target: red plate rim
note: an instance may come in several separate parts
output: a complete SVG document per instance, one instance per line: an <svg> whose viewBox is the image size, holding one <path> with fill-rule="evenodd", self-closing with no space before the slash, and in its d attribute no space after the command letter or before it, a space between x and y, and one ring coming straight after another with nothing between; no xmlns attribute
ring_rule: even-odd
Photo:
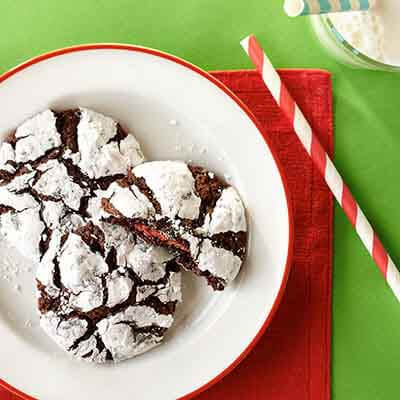
<svg viewBox="0 0 400 400"><path fill-rule="evenodd" d="M185 395L177 400L189 400L210 387L216 383L233 370L250 352L255 346L266 330L277 310L282 298L287 282L293 257L294 230L292 200L288 188L288 182L280 162L276 153L270 145L270 141L260 124L247 106L229 89L222 83L207 72L183 59L161 51L136 45L107 43L100 43L96 44L87 44L68 47L48 52L33 58L11 69L0 76L0 83L35 64L59 56L80 51L97 50L123 50L141 52L157 56L172 61L185 67L197 73L207 79L224 92L233 100L234 100L252 121L259 131L270 151L278 168L279 173L283 184L288 209L289 231L289 240L287 257L283 279L270 313L267 317L261 328L243 352L236 358L234 362L227 367L215 377L204 385ZM0 385L25 400L35 400L30 396L22 392L0 379Z"/></svg>

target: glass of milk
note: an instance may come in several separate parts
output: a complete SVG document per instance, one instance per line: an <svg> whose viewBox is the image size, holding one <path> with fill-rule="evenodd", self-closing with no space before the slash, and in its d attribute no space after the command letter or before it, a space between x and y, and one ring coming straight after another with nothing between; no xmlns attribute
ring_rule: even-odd
<svg viewBox="0 0 400 400"><path fill-rule="evenodd" d="M323 45L340 60L357 67L400 72L400 0L377 0L377 5L371 10L363 12L344 12L311 17L313 26Z"/></svg>

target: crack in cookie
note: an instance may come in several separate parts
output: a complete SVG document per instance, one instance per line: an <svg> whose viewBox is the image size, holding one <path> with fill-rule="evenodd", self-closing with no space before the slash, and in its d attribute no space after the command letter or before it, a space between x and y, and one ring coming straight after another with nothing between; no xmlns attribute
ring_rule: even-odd
<svg viewBox="0 0 400 400"><path fill-rule="evenodd" d="M177 263L183 267L206 279L215 290L222 290L236 277L245 258L247 245L247 226L244 206L236 189L228 185L214 174L200 167L190 165L177 161L155 161L141 164L134 168L127 177L111 184L107 191L97 192L103 210L98 216L101 220L120 225L134 232L145 240L157 246L162 246L177 255Z"/></svg>

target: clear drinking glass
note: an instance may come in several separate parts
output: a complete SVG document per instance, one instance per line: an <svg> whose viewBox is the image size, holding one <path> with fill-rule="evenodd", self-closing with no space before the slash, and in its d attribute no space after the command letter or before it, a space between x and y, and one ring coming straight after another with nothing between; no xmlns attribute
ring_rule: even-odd
<svg viewBox="0 0 400 400"><path fill-rule="evenodd" d="M400 72L400 67L380 62L369 57L359 51L346 41L340 33L336 29L328 15L321 16L317 15L318 16L311 16L310 18L312 26L322 45L326 48L328 52L336 57L340 61L353 67L396 72Z"/></svg>

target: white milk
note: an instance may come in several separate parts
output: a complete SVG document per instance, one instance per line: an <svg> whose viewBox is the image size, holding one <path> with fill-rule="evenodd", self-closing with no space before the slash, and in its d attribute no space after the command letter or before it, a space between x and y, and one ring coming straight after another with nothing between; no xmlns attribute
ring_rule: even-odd
<svg viewBox="0 0 400 400"><path fill-rule="evenodd" d="M330 14L329 17L336 29L343 37L347 42L360 52L375 60L388 64L396 66L400 66L400 0L377 0L377 4L374 9L366 12L354 12Z"/></svg>

